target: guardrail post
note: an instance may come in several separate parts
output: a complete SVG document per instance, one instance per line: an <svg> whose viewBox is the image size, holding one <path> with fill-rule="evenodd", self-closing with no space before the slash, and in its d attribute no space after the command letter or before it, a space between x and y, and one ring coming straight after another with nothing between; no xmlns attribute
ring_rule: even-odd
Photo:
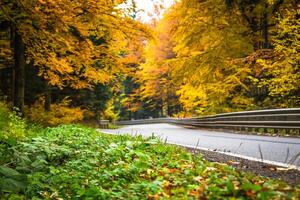
<svg viewBox="0 0 300 200"><path fill-rule="evenodd" d="M100 128L105 129L109 128L109 120L99 120L98 123Z"/></svg>
<svg viewBox="0 0 300 200"><path fill-rule="evenodd" d="M267 128L263 128L263 133L267 133L268 131L268 129Z"/></svg>
<svg viewBox="0 0 300 200"><path fill-rule="evenodd" d="M290 130L289 129L285 129L285 133L287 136L290 132Z"/></svg>

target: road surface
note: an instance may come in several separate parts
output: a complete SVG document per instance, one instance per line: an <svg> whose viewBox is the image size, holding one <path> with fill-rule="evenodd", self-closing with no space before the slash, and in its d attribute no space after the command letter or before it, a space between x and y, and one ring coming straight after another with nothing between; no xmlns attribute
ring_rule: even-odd
<svg viewBox="0 0 300 200"><path fill-rule="evenodd" d="M288 163L293 165L300 166L300 154L300 143L300 138L287 138L263 136L247 135L212 131L195 129L191 129L169 124L148 124L144 125L135 125L125 126L119 129L109 130L105 129L100 131L113 134L125 134L149 136L153 134L160 137L164 141L168 143L191 147L195 147L198 143L198 148L223 152L227 152L227 154L232 154L237 155L240 157L248 157L261 160L263 158L264 161L269 162L267 161L282 163Z"/></svg>

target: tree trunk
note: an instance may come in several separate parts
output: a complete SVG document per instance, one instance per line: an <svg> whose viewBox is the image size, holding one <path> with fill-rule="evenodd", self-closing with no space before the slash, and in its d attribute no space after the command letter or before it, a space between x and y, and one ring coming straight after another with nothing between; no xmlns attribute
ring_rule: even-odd
<svg viewBox="0 0 300 200"><path fill-rule="evenodd" d="M3 92L3 94L6 94L5 91L4 91L7 85L6 84L6 79L5 75L3 71L0 71L0 87L1 91L0 96Z"/></svg>
<svg viewBox="0 0 300 200"><path fill-rule="evenodd" d="M132 112L130 111L128 111L128 117L130 121L132 118Z"/></svg>
<svg viewBox="0 0 300 200"><path fill-rule="evenodd" d="M162 118L164 115L164 108L163 103L162 101L160 108L160 117Z"/></svg>
<svg viewBox="0 0 300 200"><path fill-rule="evenodd" d="M51 88L46 81L45 85L45 89L46 87L45 92L45 99L44 108L46 112L51 111Z"/></svg>
<svg viewBox="0 0 300 200"><path fill-rule="evenodd" d="M263 16L263 35L264 41L263 48L268 49L272 46L270 44L269 41L269 31L268 22L269 24L268 15L268 3L266 3L265 6L265 8Z"/></svg>
<svg viewBox="0 0 300 200"><path fill-rule="evenodd" d="M11 97L11 101L14 102L15 98L15 68L13 67L11 75L11 80L10 84L12 89L11 90L11 94L10 92Z"/></svg>
<svg viewBox="0 0 300 200"><path fill-rule="evenodd" d="M0 72L1 76L0 74L0 81L1 95L3 95L4 99L4 100L8 100L10 97L10 80L9 82L10 78L10 72L9 70L11 69L2 69Z"/></svg>
<svg viewBox="0 0 300 200"><path fill-rule="evenodd" d="M24 107L25 87L25 45L20 34L15 30L14 29L15 32L13 40L14 42L14 58L15 62L14 77L14 97L13 104L15 108L16 106L23 115L24 112Z"/></svg>

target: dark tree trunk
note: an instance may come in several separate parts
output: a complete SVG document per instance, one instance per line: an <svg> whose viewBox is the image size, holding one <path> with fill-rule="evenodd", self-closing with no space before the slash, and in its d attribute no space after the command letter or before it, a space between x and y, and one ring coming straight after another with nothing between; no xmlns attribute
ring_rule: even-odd
<svg viewBox="0 0 300 200"><path fill-rule="evenodd" d="M269 28L268 24L269 26L268 11L268 3L266 3L265 6L265 10L264 10L262 28L263 32L263 36L264 40L263 48L268 49L271 47L269 40Z"/></svg>
<svg viewBox="0 0 300 200"><path fill-rule="evenodd" d="M11 71L11 75L10 80L11 80L10 85L11 89L10 98L11 96L11 101L14 102L15 98L15 57L14 59L14 63ZM15 31L14 26L11 25L10 28L10 44L11 48L15 49Z"/></svg>
<svg viewBox="0 0 300 200"><path fill-rule="evenodd" d="M11 92L11 99L13 103L15 100L15 68L12 69L11 78L11 89L12 87Z"/></svg>
<svg viewBox="0 0 300 200"><path fill-rule="evenodd" d="M128 112L129 120L133 119L132 118L132 112L130 111Z"/></svg>
<svg viewBox="0 0 300 200"><path fill-rule="evenodd" d="M5 95L6 94L4 90L5 90L6 86L6 78L4 73L2 72L4 71L0 71L0 83L1 93L2 91Z"/></svg>
<svg viewBox="0 0 300 200"><path fill-rule="evenodd" d="M51 88L46 81L45 85L45 89L46 87L45 92L45 102L44 107L45 111L50 111L51 109Z"/></svg>
<svg viewBox="0 0 300 200"><path fill-rule="evenodd" d="M1 91L4 96L5 100L8 100L10 97L10 78L11 74L10 70L12 69L3 69L1 70L0 71L0 75L1 73L0 80L0 85Z"/></svg>
<svg viewBox="0 0 300 200"><path fill-rule="evenodd" d="M15 62L14 73L14 94L13 103L14 107L17 107L21 113L24 113L24 107L25 87L25 45L21 37L16 30L14 30L15 34L13 39L14 43L14 58Z"/></svg>

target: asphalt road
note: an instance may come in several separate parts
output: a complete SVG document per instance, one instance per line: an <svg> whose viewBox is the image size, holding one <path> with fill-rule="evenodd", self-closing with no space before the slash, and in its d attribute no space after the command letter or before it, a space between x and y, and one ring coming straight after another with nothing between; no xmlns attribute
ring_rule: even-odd
<svg viewBox="0 0 300 200"><path fill-rule="evenodd" d="M300 156L296 155L300 153L300 138L289 138L277 137L261 136L237 134L204 130L190 129L174 125L166 124L149 124L145 125L137 125L125 126L119 129L109 130L100 130L104 132L115 134L125 134L149 136L153 134L160 137L163 141L167 140L167 143L176 144L186 146L191 146L195 147L198 143L198 148L206 149L223 152L236 155L250 157L250 158L259 159L263 158L264 161L269 161L283 163L289 163L295 165L300 166Z"/></svg>

